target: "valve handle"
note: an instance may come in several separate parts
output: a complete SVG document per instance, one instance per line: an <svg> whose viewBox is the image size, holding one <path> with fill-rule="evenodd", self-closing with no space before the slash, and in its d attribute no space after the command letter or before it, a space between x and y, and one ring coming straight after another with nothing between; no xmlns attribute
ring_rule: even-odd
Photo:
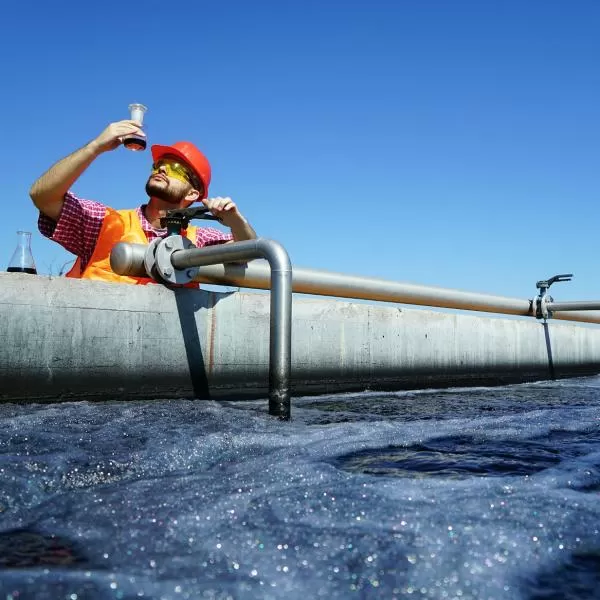
<svg viewBox="0 0 600 600"><path fill-rule="evenodd" d="M543 290L547 290L553 283L560 282L571 281L573 274L560 274L552 277L547 280L541 280L536 283L536 288Z"/></svg>
<svg viewBox="0 0 600 600"><path fill-rule="evenodd" d="M186 229L190 220L194 219L213 220L220 220L210 213L209 209L204 206L175 209L171 209L166 212L166 216L160 219L161 226L167 228L167 235L180 235L182 231Z"/></svg>

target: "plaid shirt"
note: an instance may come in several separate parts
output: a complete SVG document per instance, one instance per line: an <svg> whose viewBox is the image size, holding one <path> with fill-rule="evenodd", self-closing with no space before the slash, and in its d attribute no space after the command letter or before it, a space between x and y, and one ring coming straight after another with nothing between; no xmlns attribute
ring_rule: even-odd
<svg viewBox="0 0 600 600"><path fill-rule="evenodd" d="M106 206L96 201L80 199L70 192L66 192L62 209L58 222L54 221L41 212L38 221L38 228L41 234L58 243L68 251L81 258L82 271L86 266L92 255L97 242L106 211ZM233 239L233 235L208 227L197 227L196 247L201 247L220 244ZM142 205L135 210L149 243L157 237L164 237L167 232L166 228L157 229L152 226L145 217Z"/></svg>

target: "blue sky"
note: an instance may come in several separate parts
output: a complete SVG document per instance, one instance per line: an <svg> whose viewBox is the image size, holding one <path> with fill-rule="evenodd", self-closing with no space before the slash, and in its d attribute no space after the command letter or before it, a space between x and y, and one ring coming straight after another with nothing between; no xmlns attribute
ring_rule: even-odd
<svg viewBox="0 0 600 600"><path fill-rule="evenodd" d="M31 230L38 272L56 271L70 255L37 233L37 214L27 194L31 183L53 163L97 136L108 123L128 117L127 104L138 101L149 106L145 126L150 143L168 144L186 138L196 143L208 156L214 169L210 195L230 195L262 236L282 242L295 265L519 297L532 297L537 279L572 271L575 280L552 288L555 299L600 299L599 252L600 176L600 3L596 1L489 0L247 1L240 0L121 3L109 2L8 3L3 9L0 31L4 85L0 96L4 217L1 225L0 254L8 264L19 229ZM149 152L135 153L122 149L101 156L74 186L74 192L118 208L131 208L145 201L144 187L151 160Z"/></svg>

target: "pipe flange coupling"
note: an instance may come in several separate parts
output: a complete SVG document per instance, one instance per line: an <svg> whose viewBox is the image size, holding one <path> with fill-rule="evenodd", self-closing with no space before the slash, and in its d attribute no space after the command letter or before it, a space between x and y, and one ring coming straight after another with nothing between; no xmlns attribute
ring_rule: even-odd
<svg viewBox="0 0 600 600"><path fill-rule="evenodd" d="M171 235L159 241L155 251L155 270L159 277L166 283L177 285L184 285L191 282L198 273L199 267L193 267L180 270L173 267L171 260L171 256L176 252L182 250L187 250L196 247L188 238L180 235Z"/></svg>
<svg viewBox="0 0 600 600"><path fill-rule="evenodd" d="M146 251L144 262L145 269L148 276L154 279L158 279L156 268L156 259L155 254L158 246L162 240L162 238L156 238L151 241Z"/></svg>
<svg viewBox="0 0 600 600"><path fill-rule="evenodd" d="M543 319L547 319L552 318L552 312L548 308L548 303L552 303L554 300L550 295L546 294L541 297L540 305L540 309Z"/></svg>
<svg viewBox="0 0 600 600"><path fill-rule="evenodd" d="M549 294L541 294L533 299L532 304L532 309L533 313L537 319L542 319L546 320L553 317L552 312L548 309L548 305L555 301L553 299Z"/></svg>

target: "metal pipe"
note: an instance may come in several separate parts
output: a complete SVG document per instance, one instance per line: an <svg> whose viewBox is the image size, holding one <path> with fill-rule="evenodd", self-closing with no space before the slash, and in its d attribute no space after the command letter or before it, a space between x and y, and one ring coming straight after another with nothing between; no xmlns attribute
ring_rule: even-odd
<svg viewBox="0 0 600 600"><path fill-rule="evenodd" d="M566 311L589 310L600 310L600 301L571 301L567 302L547 302L547 309L552 312L559 311Z"/></svg>
<svg viewBox="0 0 600 600"><path fill-rule="evenodd" d="M436 307L525 316L534 316L529 300L467 292L445 288L432 287L365 277L360 277L331 272L294 267L292 279L292 292L318 295L382 301ZM258 260L246 265L227 264L223 265L201 266L199 273L194 280L199 283L205 283L236 286L261 289L269 289L269 268ZM600 308L598 303L583 303L572 310L561 308L567 303L548 303L548 309L553 311L552 318L560 320L594 323L600 323L600 311L584 311L584 305L593 308ZM128 258L135 269L136 259Z"/></svg>
<svg viewBox="0 0 600 600"><path fill-rule="evenodd" d="M600 324L600 311L567 311L563 312L552 312L552 319L571 321L581 322L588 323Z"/></svg>
<svg viewBox="0 0 600 600"><path fill-rule="evenodd" d="M292 292L318 295L382 301L418 305L534 317L531 307L531 301L521 299L466 292L451 289L417 285L372 278L352 276L295 267L293 271ZM268 289L268 283L266 266L257 261L244 266L231 264L223 265L203 266L194 280L200 283L218 284L261 289ZM553 319L600 324L600 312L552 312Z"/></svg>
<svg viewBox="0 0 600 600"><path fill-rule="evenodd" d="M116 273L120 275L135 277L148 277L145 266L145 257L149 246L145 244L136 244L123 242L119 242L112 248L110 256L110 265L112 270Z"/></svg>
<svg viewBox="0 0 600 600"><path fill-rule="evenodd" d="M367 277L362 277L295 267L293 272L292 285L293 292L327 296L373 300L436 307L525 316L533 316L530 300L483 294L430 286L426 286ZM268 283L266 266L257 261L245 266L231 264L202 267L195 281L202 283L223 284L251 288L268 289ZM595 302L587 303L573 303L573 309L561 308L568 303L549 303L548 308L553 311L552 318L560 320L600 323L600 312L584 312L587 308L600 309L600 303ZM570 312L555 312L561 310Z"/></svg>
<svg viewBox="0 0 600 600"><path fill-rule="evenodd" d="M291 414L290 383L291 361L292 290L292 268L288 254L280 244L272 240L259 238L230 244L176 251L171 256L171 264L178 269L258 258L265 258L269 265L269 281L267 286L270 290L270 343L269 366L269 414L288 420Z"/></svg>
<svg viewBox="0 0 600 600"><path fill-rule="evenodd" d="M294 292L318 295L381 301L509 314L531 316L531 302L527 300L482 294L358 276L295 267L293 273L292 288ZM257 260L247 265L214 265L210 267L201 267L199 273L193 280L203 283L217 283L252 288L268 289L268 268Z"/></svg>

